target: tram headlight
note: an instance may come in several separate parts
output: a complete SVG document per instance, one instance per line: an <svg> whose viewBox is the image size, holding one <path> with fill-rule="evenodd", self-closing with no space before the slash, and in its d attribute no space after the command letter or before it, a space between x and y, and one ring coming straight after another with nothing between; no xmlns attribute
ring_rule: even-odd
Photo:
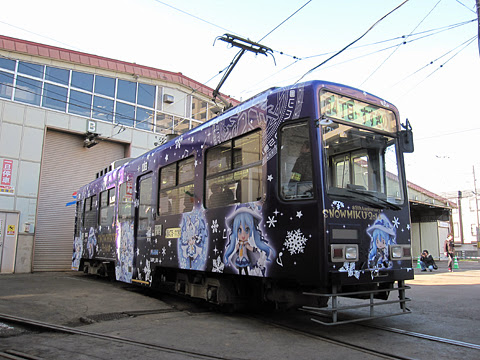
<svg viewBox="0 0 480 360"><path fill-rule="evenodd" d="M400 246L392 246L391 251L391 256L393 259L397 259L403 257L403 248Z"/></svg>
<svg viewBox="0 0 480 360"><path fill-rule="evenodd" d="M347 260L354 261L358 260L358 251L357 246L352 246L348 245L350 246L345 246L345 259Z"/></svg>
<svg viewBox="0 0 480 360"><path fill-rule="evenodd" d="M392 245L390 249L391 253L391 258L394 259L409 259L411 256L411 250L409 245L394 245L393 247Z"/></svg>
<svg viewBox="0 0 480 360"><path fill-rule="evenodd" d="M358 245L348 244L335 244L331 246L331 262L340 262L349 261L351 262L358 261Z"/></svg>

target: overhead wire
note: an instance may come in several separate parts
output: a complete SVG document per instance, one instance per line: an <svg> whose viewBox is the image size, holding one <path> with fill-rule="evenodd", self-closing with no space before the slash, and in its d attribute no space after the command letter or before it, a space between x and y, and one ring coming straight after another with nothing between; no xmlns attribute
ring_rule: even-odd
<svg viewBox="0 0 480 360"><path fill-rule="evenodd" d="M477 19L470 20L433 29L422 31L411 35L408 41L403 40L408 36L405 35L399 36L389 39L352 47L345 51L351 51L396 40L403 39L401 44L396 44L380 49L340 62L330 65L324 68L329 68L337 66L369 56L377 54L396 47L402 44L406 45L428 37L437 35L443 32L451 30L477 21ZM333 54L336 52L332 51L326 53L302 57L298 58L294 61L275 73L263 79L255 84L254 87L275 76L282 72L293 65L297 64L299 61L303 61L311 58ZM248 91L244 90L241 93ZM252 86L248 89L251 90ZM412 37L417 37L413 39Z"/></svg>
<svg viewBox="0 0 480 360"><path fill-rule="evenodd" d="M471 41L477 37L478 36L474 36L474 37L467 40L461 44L450 50L433 60L432 60L425 65L419 69L410 74L391 86L392 87L393 87L401 83L409 78L414 75L420 72L429 66L432 65L439 60L454 51L458 48Z"/></svg>
<svg viewBox="0 0 480 360"><path fill-rule="evenodd" d="M405 96L430 77L435 73L442 68L455 57L461 52L469 46L473 41L477 39L477 35L476 35L471 38L462 44L463 45L464 43L464 46L449 58L436 69L428 75L422 80L418 83L412 88L401 96L401 97Z"/></svg>
<svg viewBox="0 0 480 360"><path fill-rule="evenodd" d="M330 57L319 64L308 71L298 79L295 83L296 83L300 82L303 78L335 57L339 55L351 46L362 39L365 36L379 23L391 14L397 10L409 1L410 0L405 0L399 5L376 21L371 27L359 37L350 43Z"/></svg>
<svg viewBox="0 0 480 360"><path fill-rule="evenodd" d="M403 43L400 43L394 50L391 54L387 56L381 64L360 84L360 87L366 82L384 65L398 50ZM408 38L425 20L434 10L440 3L443 0L439 0L434 6L422 20L421 20L407 37Z"/></svg>

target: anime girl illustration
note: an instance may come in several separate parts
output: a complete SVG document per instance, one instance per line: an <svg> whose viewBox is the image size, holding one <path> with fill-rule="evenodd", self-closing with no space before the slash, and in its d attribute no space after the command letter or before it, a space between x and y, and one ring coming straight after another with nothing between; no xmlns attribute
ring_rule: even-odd
<svg viewBox="0 0 480 360"><path fill-rule="evenodd" d="M227 220L227 224L229 228L229 240L226 246L224 257L225 266L231 265L237 268L239 274L249 275L249 268L252 275L265 276L266 272L266 264L271 254L274 258L274 251L268 244L259 227L262 220L258 207L251 203L249 204L242 204L237 206L233 214Z"/></svg>
<svg viewBox="0 0 480 360"><path fill-rule="evenodd" d="M88 257L90 259L92 259L95 253L97 244L97 239L95 233L95 231L93 227L91 227L89 231L89 233L86 246L87 247Z"/></svg>
<svg viewBox="0 0 480 360"><path fill-rule="evenodd" d="M126 222L117 222L116 231L117 257L116 265L115 270L117 280L126 282L131 284L133 273L134 243L134 229L133 222L128 221Z"/></svg>
<svg viewBox="0 0 480 360"><path fill-rule="evenodd" d="M185 269L205 270L207 254L207 246L208 230L206 222L202 214L199 210L194 210L193 212L184 214L180 225L181 231L181 236L178 242L178 259L180 268Z"/></svg>
<svg viewBox="0 0 480 360"><path fill-rule="evenodd" d="M389 246L395 244L396 244L396 232L394 227L384 213L380 215L375 221L373 225L367 228L367 232L371 239L369 254L369 269L391 268L393 264L389 257Z"/></svg>

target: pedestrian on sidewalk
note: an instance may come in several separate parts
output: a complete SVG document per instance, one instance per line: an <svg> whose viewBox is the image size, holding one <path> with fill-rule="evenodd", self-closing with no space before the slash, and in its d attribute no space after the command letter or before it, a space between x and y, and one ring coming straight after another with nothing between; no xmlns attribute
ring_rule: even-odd
<svg viewBox="0 0 480 360"><path fill-rule="evenodd" d="M444 249L444 253L448 258L448 271L451 272L453 271L453 267L455 255L455 248L454 239L452 234L448 234L446 241L445 239Z"/></svg>

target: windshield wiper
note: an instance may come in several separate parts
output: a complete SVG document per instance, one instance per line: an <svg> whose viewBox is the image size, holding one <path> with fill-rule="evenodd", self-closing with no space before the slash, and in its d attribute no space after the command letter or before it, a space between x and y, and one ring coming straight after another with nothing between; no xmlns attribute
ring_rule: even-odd
<svg viewBox="0 0 480 360"><path fill-rule="evenodd" d="M374 200L376 206L377 205L385 205L391 208L396 210L400 210L402 208L398 205L390 202L386 199L380 197L375 194L379 194L377 193L376 193L361 189L356 189L346 188L345 190L349 192L349 193L367 196L370 200Z"/></svg>

